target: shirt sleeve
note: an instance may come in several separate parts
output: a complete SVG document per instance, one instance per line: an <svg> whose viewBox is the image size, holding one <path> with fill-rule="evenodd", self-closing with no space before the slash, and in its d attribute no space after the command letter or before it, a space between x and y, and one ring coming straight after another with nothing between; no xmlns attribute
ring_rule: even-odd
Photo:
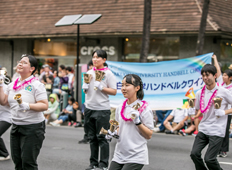
<svg viewBox="0 0 232 170"><path fill-rule="evenodd" d="M118 123L119 122L119 118L120 112L119 114L120 110L120 106L116 108L115 113L115 119Z"/></svg>
<svg viewBox="0 0 232 170"><path fill-rule="evenodd" d="M148 107L141 113L140 117L143 124L147 127L152 130L153 129L154 129L153 114L152 110Z"/></svg>
<svg viewBox="0 0 232 170"><path fill-rule="evenodd" d="M223 79L221 74L217 79L217 81L219 84L220 85L223 83Z"/></svg>
<svg viewBox="0 0 232 170"><path fill-rule="evenodd" d="M231 92L227 89L223 89L225 90L225 95L224 95L226 100L228 104L232 105L232 96Z"/></svg>
<svg viewBox="0 0 232 170"><path fill-rule="evenodd" d="M201 90L197 92L196 95L195 105L195 109L198 110L200 109L200 98Z"/></svg>
<svg viewBox="0 0 232 170"><path fill-rule="evenodd" d="M174 109L170 114L171 116L175 116L175 113L176 109Z"/></svg>
<svg viewBox="0 0 232 170"><path fill-rule="evenodd" d="M39 82L39 84L40 85L36 86L35 91L35 100L38 101L47 99L47 94L44 84L43 84Z"/></svg>
<svg viewBox="0 0 232 170"><path fill-rule="evenodd" d="M110 74L108 76L107 82L108 88L116 89L116 79L113 73L111 71Z"/></svg>

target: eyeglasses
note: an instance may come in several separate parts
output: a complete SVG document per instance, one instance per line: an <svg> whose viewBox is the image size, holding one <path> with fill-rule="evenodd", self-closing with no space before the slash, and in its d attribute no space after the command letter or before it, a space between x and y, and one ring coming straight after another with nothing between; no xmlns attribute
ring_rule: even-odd
<svg viewBox="0 0 232 170"><path fill-rule="evenodd" d="M29 64L27 62L23 61L17 61L18 66L20 64L24 65Z"/></svg>

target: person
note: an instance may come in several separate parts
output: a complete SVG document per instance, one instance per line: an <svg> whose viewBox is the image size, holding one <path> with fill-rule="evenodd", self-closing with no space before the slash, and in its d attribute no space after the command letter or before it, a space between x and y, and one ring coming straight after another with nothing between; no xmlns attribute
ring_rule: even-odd
<svg viewBox="0 0 232 170"><path fill-rule="evenodd" d="M54 93L59 94L57 95L63 94L67 92L69 92L68 83L69 79L66 74L66 70L64 69L62 69L58 74L58 75L60 79L60 81L58 89L54 88L52 93ZM63 66L62 64L61 66ZM61 68L60 66L59 68Z"/></svg>
<svg viewBox="0 0 232 170"><path fill-rule="evenodd" d="M182 108L178 108L173 110L170 114L165 120L163 124L164 124L164 125L167 130L164 132L167 134L178 134L179 130L185 127L186 126L186 122L188 118L188 113L186 107L185 109L185 105L183 105ZM173 119L173 122L169 122L169 121Z"/></svg>
<svg viewBox="0 0 232 170"><path fill-rule="evenodd" d="M57 95L55 94L50 94L49 97L48 110L44 112L45 120L46 125L50 119L51 118L52 120L56 120L59 114L59 102L57 100Z"/></svg>
<svg viewBox="0 0 232 170"><path fill-rule="evenodd" d="M50 122L50 125L55 126L61 126L59 125L65 122L68 121L68 117L70 113L71 115L73 112L73 104L75 101L73 97L70 97L68 100L68 104L65 109L63 109L58 118L58 119L52 122Z"/></svg>
<svg viewBox="0 0 232 170"><path fill-rule="evenodd" d="M115 111L115 120L119 123L119 127L113 133L108 129L109 135L105 135L107 139L111 139L113 135L118 134L119 138L116 145L112 161L111 162L109 170L129 170L133 169L140 170L144 167L142 166L149 164L148 155L147 140L151 139L153 131L154 124L153 119L153 113L149 106L147 102L142 100L144 96L143 85L142 81L140 77L134 74L128 74L123 78L121 90L123 95L126 99ZM142 107L137 110L133 108L138 104ZM134 118L132 119L132 115Z"/></svg>
<svg viewBox="0 0 232 170"><path fill-rule="evenodd" d="M225 136L227 119L229 117L226 115L232 113L232 109L227 109L229 104L232 104L232 96L229 91L229 90L219 86L217 86L215 81L217 76L217 72L216 67L210 64L206 64L201 71L202 78L205 84L203 88L196 93L196 97L195 104L196 114L199 109L203 116L203 117L199 125L199 131L194 141L190 156L194 163L197 170L205 170L209 169L216 170L221 170L220 165L217 160L217 154L219 153L223 140ZM218 96L222 99L221 106L219 109L215 109L213 103L212 99ZM208 148L205 154L204 160L206 164L206 167L201 156L201 152L206 145L208 145Z"/></svg>
<svg viewBox="0 0 232 170"><path fill-rule="evenodd" d="M66 67L66 73L69 80L68 83L69 90L71 91L72 86L72 82L74 75L72 72L72 68L70 67Z"/></svg>
<svg viewBox="0 0 232 170"><path fill-rule="evenodd" d="M1 136L8 130L11 125L12 122L10 116L11 118L11 114L9 106L4 106L0 105L0 161L2 161L9 160L10 158L9 152L8 152L3 140ZM3 81L2 83L3 90L4 92L7 88L7 86ZM1 83L0 85L1 87Z"/></svg>
<svg viewBox="0 0 232 170"><path fill-rule="evenodd" d="M158 122L160 122L160 125L159 126L154 128L153 131L156 132L162 132L166 129L165 128L164 124L163 124L166 119L170 114L172 111L173 110L158 110L157 109L156 114L158 118ZM165 114L164 116L162 115Z"/></svg>
<svg viewBox="0 0 232 170"><path fill-rule="evenodd" d="M82 118L81 120L82 115L81 111L80 111L78 102L76 100L73 104L73 113L68 115L68 122L69 120L68 126L78 127L82 127ZM72 121L74 122L72 125Z"/></svg>
<svg viewBox="0 0 232 170"><path fill-rule="evenodd" d="M232 70L228 69L224 71L223 75L221 74L221 70L218 62L217 59L216 55L213 55L212 57L214 61L214 64L217 70L217 85L221 86L229 90L232 95ZM227 153L229 152L229 132L231 121L231 115L228 115L228 117L226 129L226 134L223 141L221 148L218 155L219 157L223 157L223 158L227 157ZM232 108L231 107L231 105L229 105L228 109Z"/></svg>
<svg viewBox="0 0 232 170"><path fill-rule="evenodd" d="M52 72L49 65L48 64L44 64L41 69L40 72L39 80L42 81L46 81L44 77L45 74L47 74L47 76L52 75L54 74Z"/></svg>
<svg viewBox="0 0 232 170"><path fill-rule="evenodd" d="M60 79L58 76L56 69L53 74L54 79L53 88L58 88L59 87Z"/></svg>
<svg viewBox="0 0 232 170"><path fill-rule="evenodd" d="M33 74L37 68L37 60L34 56L25 54L21 58L17 66L17 71L20 75L20 78L16 79L16 81L9 84L5 93L2 88L4 87L0 86L0 105L9 105L11 110L12 116L12 128L10 134L11 149L11 153L12 159L15 165L15 169L38 170L37 158L41 149L43 141L45 138L45 119L42 111L48 110L48 103L46 91L44 85L38 80L33 75ZM18 97L21 95L21 98L16 98L16 93ZM4 78L1 75L0 79ZM18 99L17 101L14 99Z"/></svg>
<svg viewBox="0 0 232 170"><path fill-rule="evenodd" d="M2 69L0 69L5 71L5 77L10 81L8 82L12 82L12 80L10 76L8 74L7 76L7 71L6 67L2 67Z"/></svg>
<svg viewBox="0 0 232 170"><path fill-rule="evenodd" d="M99 167L99 169L105 169L108 167L109 151L109 144L105 138L103 134L99 134L101 128L109 129L110 110L109 95L116 95L117 91L116 86L116 79L113 73L106 67L104 67L107 57L107 53L103 50L97 50L92 53L92 59L94 67L86 73L92 75L92 78L89 84L83 83L82 88L86 94L86 107L84 112L85 116L85 121L84 125L86 129L90 143L90 148L91 152L90 159L90 165L86 170L94 169L94 167ZM95 70L99 70L104 71L105 75L102 81L95 81ZM100 161L98 161L99 151L100 146ZM96 91L93 87L97 87Z"/></svg>

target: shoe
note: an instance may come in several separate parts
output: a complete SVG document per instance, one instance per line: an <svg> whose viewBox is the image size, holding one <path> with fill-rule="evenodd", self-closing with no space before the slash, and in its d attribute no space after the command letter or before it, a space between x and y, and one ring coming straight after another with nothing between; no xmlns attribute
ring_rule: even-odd
<svg viewBox="0 0 232 170"><path fill-rule="evenodd" d="M107 169L109 168L100 166L95 169L96 170L109 170Z"/></svg>
<svg viewBox="0 0 232 170"><path fill-rule="evenodd" d="M55 126L59 126L61 125L53 122L50 122L50 125Z"/></svg>
<svg viewBox="0 0 232 170"><path fill-rule="evenodd" d="M225 152L221 152L220 155L220 157L224 157L223 158L227 157L227 153Z"/></svg>
<svg viewBox="0 0 232 170"><path fill-rule="evenodd" d="M165 133L168 134L174 134L174 132L169 130L166 130Z"/></svg>
<svg viewBox="0 0 232 170"><path fill-rule="evenodd" d="M161 123L158 123L156 126L158 129L161 125Z"/></svg>
<svg viewBox="0 0 232 170"><path fill-rule="evenodd" d="M93 165L92 165L88 165L90 166L84 170L94 170L98 167Z"/></svg>
<svg viewBox="0 0 232 170"><path fill-rule="evenodd" d="M82 124L78 122L77 122L75 126L74 125L75 128L80 127L82 127Z"/></svg>
<svg viewBox="0 0 232 170"><path fill-rule="evenodd" d="M85 139L83 139L77 143L81 144L89 144L89 141Z"/></svg>
<svg viewBox="0 0 232 170"><path fill-rule="evenodd" d="M158 128L154 128L153 131L155 133L160 132L160 129Z"/></svg>
<svg viewBox="0 0 232 170"><path fill-rule="evenodd" d="M195 131L191 134L194 136L196 136L198 133L198 131Z"/></svg>
<svg viewBox="0 0 232 170"><path fill-rule="evenodd" d="M9 154L7 157L1 157L0 155L0 161L3 161L11 159L10 158Z"/></svg>
<svg viewBox="0 0 232 170"><path fill-rule="evenodd" d="M72 126L72 123L70 122L68 122L68 126Z"/></svg>
<svg viewBox="0 0 232 170"><path fill-rule="evenodd" d="M179 135L186 136L185 130L183 129L184 130L179 130Z"/></svg>
<svg viewBox="0 0 232 170"><path fill-rule="evenodd" d="M72 126L73 127L75 127L77 123L75 121Z"/></svg>

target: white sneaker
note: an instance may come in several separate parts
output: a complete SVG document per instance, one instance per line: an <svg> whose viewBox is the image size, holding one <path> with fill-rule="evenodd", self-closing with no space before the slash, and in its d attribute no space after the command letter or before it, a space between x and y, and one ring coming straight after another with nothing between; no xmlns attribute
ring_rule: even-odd
<svg viewBox="0 0 232 170"><path fill-rule="evenodd" d="M156 128L153 129L154 134L155 133L160 132L160 129L156 127Z"/></svg>
<svg viewBox="0 0 232 170"><path fill-rule="evenodd" d="M7 157L0 157L0 161L3 161L11 159L10 158L9 154Z"/></svg>
<svg viewBox="0 0 232 170"><path fill-rule="evenodd" d="M156 126L158 129L161 125L161 123L158 123Z"/></svg>
<svg viewBox="0 0 232 170"><path fill-rule="evenodd" d="M53 122L50 122L50 125L55 126L59 126L61 125Z"/></svg>

